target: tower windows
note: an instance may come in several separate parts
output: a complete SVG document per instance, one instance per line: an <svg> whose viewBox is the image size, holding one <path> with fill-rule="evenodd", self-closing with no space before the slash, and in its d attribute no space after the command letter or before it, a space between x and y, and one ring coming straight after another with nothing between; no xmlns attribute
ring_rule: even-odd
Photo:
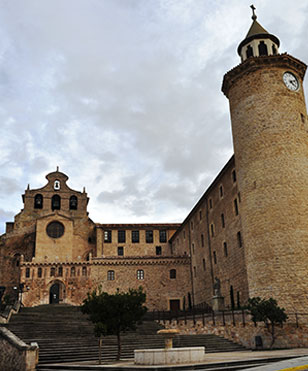
<svg viewBox="0 0 308 371"><path fill-rule="evenodd" d="M259 55L262 56L266 56L268 55L268 51L267 46L264 41L260 41L259 46L258 44Z"/></svg>
<svg viewBox="0 0 308 371"><path fill-rule="evenodd" d="M118 256L124 256L124 247L123 246L119 246L118 249Z"/></svg>
<svg viewBox="0 0 308 371"><path fill-rule="evenodd" d="M118 242L121 243L125 243L126 241L125 230L118 230Z"/></svg>
<svg viewBox="0 0 308 371"><path fill-rule="evenodd" d="M249 46L248 44L246 51L246 57L248 58L253 57L253 49L250 44Z"/></svg>
<svg viewBox="0 0 308 371"><path fill-rule="evenodd" d="M114 270L109 270L107 273L107 278L108 282L109 280L111 281L115 279L115 274Z"/></svg>
<svg viewBox="0 0 308 371"><path fill-rule="evenodd" d="M242 238L241 233L239 230L237 233L237 237L238 247L241 248L242 246Z"/></svg>
<svg viewBox="0 0 308 371"><path fill-rule="evenodd" d="M144 270L140 269L138 270L137 271L137 279L139 280L143 280L144 278Z"/></svg>
<svg viewBox="0 0 308 371"><path fill-rule="evenodd" d="M235 183L237 179L236 176L236 172L234 169L232 172L232 179L233 183Z"/></svg>
<svg viewBox="0 0 308 371"><path fill-rule="evenodd" d="M235 215L239 215L238 203L237 199L234 199L234 209Z"/></svg>
<svg viewBox="0 0 308 371"><path fill-rule="evenodd" d="M153 243L153 231L151 230L146 230L146 243Z"/></svg>
<svg viewBox="0 0 308 371"><path fill-rule="evenodd" d="M203 248L205 244L204 241L204 234L201 234L201 245Z"/></svg>
<svg viewBox="0 0 308 371"><path fill-rule="evenodd" d="M211 236L214 237L214 224L211 224L210 226Z"/></svg>
<svg viewBox="0 0 308 371"><path fill-rule="evenodd" d="M43 207L43 196L41 194L37 194L36 196L35 194L34 203L34 208L37 209L42 209Z"/></svg>
<svg viewBox="0 0 308 371"><path fill-rule="evenodd" d="M219 190L219 194L220 198L222 198L224 194L223 187L224 186L220 185Z"/></svg>
<svg viewBox="0 0 308 371"><path fill-rule="evenodd" d="M221 215L221 220L222 228L225 228L225 218L223 212Z"/></svg>
<svg viewBox="0 0 308 371"><path fill-rule="evenodd" d="M228 257L228 253L227 242L223 242L223 246L224 254L225 257Z"/></svg>
<svg viewBox="0 0 308 371"><path fill-rule="evenodd" d="M176 269L171 269L169 273L170 275L170 279L176 279Z"/></svg>
<svg viewBox="0 0 308 371"><path fill-rule="evenodd" d="M69 206L70 210L77 210L78 206L78 201L77 197L73 195L73 196L70 197Z"/></svg>
<svg viewBox="0 0 308 371"><path fill-rule="evenodd" d="M61 199L59 195L55 195L53 196L51 201L52 201L51 207L53 211L56 210L60 210L61 208Z"/></svg>
<svg viewBox="0 0 308 371"><path fill-rule="evenodd" d="M132 233L132 243L139 243L140 239L139 234L139 230L134 231L130 232Z"/></svg>

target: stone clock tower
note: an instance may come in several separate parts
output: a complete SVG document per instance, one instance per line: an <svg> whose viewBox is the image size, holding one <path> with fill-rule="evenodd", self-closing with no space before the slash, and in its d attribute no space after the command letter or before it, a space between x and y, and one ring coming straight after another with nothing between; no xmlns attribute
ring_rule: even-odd
<svg viewBox="0 0 308 371"><path fill-rule="evenodd" d="M253 7L253 22L247 36L239 45L238 52L241 58L241 64L229 71L224 77L222 89L229 100L231 116L236 168L241 201L241 212L246 263L248 276L249 296L273 297L277 299L279 305L284 307L290 311L301 310L308 305L308 123L303 88L303 80L307 65L288 54L279 54L279 41L277 37L267 32L258 22Z"/></svg>

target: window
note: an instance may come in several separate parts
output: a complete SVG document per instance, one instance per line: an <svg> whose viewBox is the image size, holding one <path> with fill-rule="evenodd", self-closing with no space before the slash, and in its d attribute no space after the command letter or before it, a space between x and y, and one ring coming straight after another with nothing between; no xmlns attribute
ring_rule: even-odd
<svg viewBox="0 0 308 371"><path fill-rule="evenodd" d="M219 194L220 198L222 198L224 194L223 187L224 186L220 185L219 190Z"/></svg>
<svg viewBox="0 0 308 371"><path fill-rule="evenodd" d="M204 234L201 234L201 246L204 247L205 246L204 239Z"/></svg>
<svg viewBox="0 0 308 371"><path fill-rule="evenodd" d="M64 233L64 225L61 223L57 221L55 221L50 223L49 223L46 229L46 232L49 237L54 238L60 238Z"/></svg>
<svg viewBox="0 0 308 371"><path fill-rule="evenodd" d="M196 271L196 267L194 265L193 269L194 273L194 277L196 277L197 273Z"/></svg>
<svg viewBox="0 0 308 371"><path fill-rule="evenodd" d="M217 264L217 258L216 253L214 250L213 255L214 264Z"/></svg>
<svg viewBox="0 0 308 371"><path fill-rule="evenodd" d="M192 243L192 252L194 255L195 252L194 243Z"/></svg>
<svg viewBox="0 0 308 371"><path fill-rule="evenodd" d="M125 243L126 241L125 230L119 230L118 233L118 242L121 243Z"/></svg>
<svg viewBox="0 0 308 371"><path fill-rule="evenodd" d="M105 230L104 233L104 242L107 243L111 243L112 241L112 231L110 230Z"/></svg>
<svg viewBox="0 0 308 371"><path fill-rule="evenodd" d="M272 46L272 51L273 55L277 55L277 49L275 45L273 43Z"/></svg>
<svg viewBox="0 0 308 371"><path fill-rule="evenodd" d="M118 256L123 256L124 254L124 247L123 246L119 246L118 249Z"/></svg>
<svg viewBox="0 0 308 371"><path fill-rule="evenodd" d="M21 254L17 253L14 255L13 262L13 266L19 267L20 266L20 262Z"/></svg>
<svg viewBox="0 0 308 371"><path fill-rule="evenodd" d="M139 280L143 280L144 278L144 271L142 269L138 269L140 270L137 270L137 279Z"/></svg>
<svg viewBox="0 0 308 371"><path fill-rule="evenodd" d="M205 272L206 268L206 263L204 258L203 260L203 269Z"/></svg>
<svg viewBox="0 0 308 371"><path fill-rule="evenodd" d="M34 199L34 208L38 209L42 209L43 207L43 196L41 194L37 194Z"/></svg>
<svg viewBox="0 0 308 371"><path fill-rule="evenodd" d="M115 274L114 270L109 270L107 273L107 280L111 280L110 281L115 279Z"/></svg>
<svg viewBox="0 0 308 371"><path fill-rule="evenodd" d="M56 267L51 267L50 274L51 277L55 276L56 269L54 268Z"/></svg>
<svg viewBox="0 0 308 371"><path fill-rule="evenodd" d="M171 269L169 273L170 275L170 279L176 279L176 269Z"/></svg>
<svg viewBox="0 0 308 371"><path fill-rule="evenodd" d="M161 246L156 246L156 255L161 255L162 254L162 250Z"/></svg>
<svg viewBox="0 0 308 371"><path fill-rule="evenodd" d="M42 268L39 267L38 270L38 278L41 278L42 276Z"/></svg>
<svg viewBox="0 0 308 371"><path fill-rule="evenodd" d="M213 207L213 202L211 198L209 200L209 209L212 209Z"/></svg>
<svg viewBox="0 0 308 371"><path fill-rule="evenodd" d="M234 209L235 215L239 215L238 203L237 199L234 199Z"/></svg>
<svg viewBox="0 0 308 371"><path fill-rule="evenodd" d="M221 215L221 220L222 228L225 228L225 220L223 212Z"/></svg>
<svg viewBox="0 0 308 371"><path fill-rule="evenodd" d="M248 58L253 57L253 47L252 49L251 45L248 45L246 52L247 59Z"/></svg>
<svg viewBox="0 0 308 371"><path fill-rule="evenodd" d="M190 226L191 226L191 230L195 229L194 228L193 221L191 221Z"/></svg>
<svg viewBox="0 0 308 371"><path fill-rule="evenodd" d="M167 241L167 234L166 230L160 230L159 233L159 239L160 243L166 243Z"/></svg>
<svg viewBox="0 0 308 371"><path fill-rule="evenodd" d="M75 275L75 267L71 267L71 277L74 277Z"/></svg>
<svg viewBox="0 0 308 371"><path fill-rule="evenodd" d="M241 232L239 231L238 230L237 235L238 247L240 247L241 249L242 245L242 241Z"/></svg>
<svg viewBox="0 0 308 371"><path fill-rule="evenodd" d="M64 268L60 267L58 269L58 276L62 277L63 275L63 269Z"/></svg>
<svg viewBox="0 0 308 371"><path fill-rule="evenodd" d="M54 195L52 198L51 207L53 211L56 210L60 210L61 208L61 199L59 195Z"/></svg>
<svg viewBox="0 0 308 371"><path fill-rule="evenodd" d="M82 276L87 276L87 269L84 265L82 268Z"/></svg>
<svg viewBox="0 0 308 371"><path fill-rule="evenodd" d="M236 181L236 173L234 169L232 172L232 180L234 184Z"/></svg>
<svg viewBox="0 0 308 371"><path fill-rule="evenodd" d="M258 44L259 55L262 56L266 56L268 55L268 51L267 46L264 42L265 41L260 41L259 46Z"/></svg>
<svg viewBox="0 0 308 371"><path fill-rule="evenodd" d="M223 243L224 256L227 257L228 255L228 251L227 244L228 243L224 242Z"/></svg>
<svg viewBox="0 0 308 371"><path fill-rule="evenodd" d="M211 236L214 237L214 226L212 223L210 226L211 234Z"/></svg>
<svg viewBox="0 0 308 371"><path fill-rule="evenodd" d="M26 268L26 270L25 274L26 278L29 278L30 276L30 268Z"/></svg>
<svg viewBox="0 0 308 371"><path fill-rule="evenodd" d="M146 230L146 243L153 243L153 231L151 230Z"/></svg>
<svg viewBox="0 0 308 371"><path fill-rule="evenodd" d="M200 210L199 213L199 219L202 220L202 210Z"/></svg>
<svg viewBox="0 0 308 371"><path fill-rule="evenodd" d="M78 200L76 196L74 195L70 197L69 206L70 210L77 210L78 206Z"/></svg>
<svg viewBox="0 0 308 371"><path fill-rule="evenodd" d="M139 237L139 230L135 231L130 232L132 233L132 243L139 243L140 238Z"/></svg>

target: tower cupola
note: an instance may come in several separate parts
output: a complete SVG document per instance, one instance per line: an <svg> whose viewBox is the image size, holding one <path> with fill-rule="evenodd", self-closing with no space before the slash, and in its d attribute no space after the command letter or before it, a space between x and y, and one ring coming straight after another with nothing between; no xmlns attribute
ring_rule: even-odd
<svg viewBox="0 0 308 371"><path fill-rule="evenodd" d="M237 50L242 62L251 57L265 56L270 55L274 55L278 54L278 50L280 43L279 39L275 36L267 32L257 21L257 17L255 13L255 8L252 4L251 6L253 14L252 17L253 22L245 38L239 45Z"/></svg>

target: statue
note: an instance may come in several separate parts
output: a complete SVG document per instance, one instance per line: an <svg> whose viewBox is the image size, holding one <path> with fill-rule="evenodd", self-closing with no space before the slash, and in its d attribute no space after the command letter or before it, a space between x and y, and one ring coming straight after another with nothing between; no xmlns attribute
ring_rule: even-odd
<svg viewBox="0 0 308 371"><path fill-rule="evenodd" d="M214 286L214 296L219 297L221 297L221 286L220 279L216 277L215 278L215 282L213 288Z"/></svg>

